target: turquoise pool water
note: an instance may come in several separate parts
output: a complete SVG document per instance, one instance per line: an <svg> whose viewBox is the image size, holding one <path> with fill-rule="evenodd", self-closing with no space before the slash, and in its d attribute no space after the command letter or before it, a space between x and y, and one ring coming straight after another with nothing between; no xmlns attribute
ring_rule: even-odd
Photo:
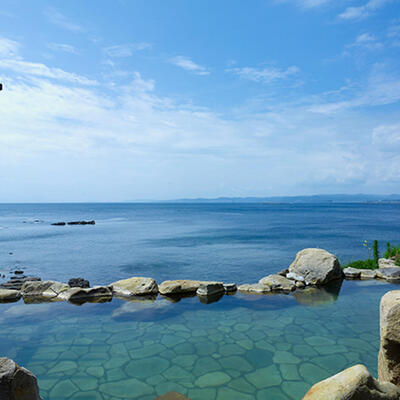
<svg viewBox="0 0 400 400"><path fill-rule="evenodd" d="M171 390L183 393L193 400L267 400L300 399L312 384L356 363L363 363L376 376L379 339L379 300L385 292L400 287L376 281L344 281L342 286L283 295L242 295L224 296L220 301L210 304L201 304L197 298L185 298L175 304L160 297L154 302L128 302L116 299L109 303L76 306L66 303L25 304L21 302L0 305L0 355L12 358L35 373L38 378L41 394L44 400L91 399L107 400L128 399L150 400Z"/></svg>

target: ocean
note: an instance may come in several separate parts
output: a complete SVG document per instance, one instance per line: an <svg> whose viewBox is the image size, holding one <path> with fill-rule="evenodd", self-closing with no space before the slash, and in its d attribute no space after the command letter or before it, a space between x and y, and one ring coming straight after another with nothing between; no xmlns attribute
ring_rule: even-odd
<svg viewBox="0 0 400 400"><path fill-rule="evenodd" d="M42 398L46 400L106 400L129 399L151 400L169 391L178 391L193 400L300 400L311 385L352 365L363 362L376 377L379 342L379 301L383 294L400 286L374 281L345 281L341 284L285 295L246 295L238 293L211 304L202 304L197 297L185 298L175 304L161 297L154 301L140 302L115 299L108 303L75 305L63 302L35 304L13 303L0 305L0 356L10 357L37 375ZM0 205L0 272L6 276L18 267L27 274L62 281L75 277L87 278L92 285L105 284L132 276L149 276L160 282L167 279L199 279L251 283L287 267L300 249L319 246L337 255L342 263L368 257L369 250L362 245L378 239L382 253L386 242L400 244L400 205L376 204L94 204L4 204ZM74 226L50 226L54 221L96 220L96 225Z"/></svg>

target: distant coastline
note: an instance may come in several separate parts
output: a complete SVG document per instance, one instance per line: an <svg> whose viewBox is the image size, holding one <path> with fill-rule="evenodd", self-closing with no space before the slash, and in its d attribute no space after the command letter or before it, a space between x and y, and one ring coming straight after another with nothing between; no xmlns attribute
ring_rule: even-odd
<svg viewBox="0 0 400 400"><path fill-rule="evenodd" d="M356 194L352 195L344 194L335 194L331 195L320 195L298 196L282 196L260 197L229 197L207 198L188 198L159 201L155 202L168 203L255 203L278 204L317 203L357 203L380 204L400 204L400 194L381 195L369 194Z"/></svg>

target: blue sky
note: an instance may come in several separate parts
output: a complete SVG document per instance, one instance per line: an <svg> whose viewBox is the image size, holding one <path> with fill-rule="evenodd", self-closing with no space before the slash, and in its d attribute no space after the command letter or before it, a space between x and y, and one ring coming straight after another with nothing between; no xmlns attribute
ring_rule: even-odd
<svg viewBox="0 0 400 400"><path fill-rule="evenodd" d="M400 0L204 0L36 1L1 0L0 8L0 81L5 85L0 97L0 201L114 201L192 197L298 195L321 193L400 193Z"/></svg>

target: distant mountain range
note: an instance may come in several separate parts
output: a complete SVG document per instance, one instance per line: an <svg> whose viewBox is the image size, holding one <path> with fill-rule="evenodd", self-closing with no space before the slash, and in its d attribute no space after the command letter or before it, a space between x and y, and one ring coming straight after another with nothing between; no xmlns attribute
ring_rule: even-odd
<svg viewBox="0 0 400 400"><path fill-rule="evenodd" d="M207 198L180 199L165 201L162 202L175 203L400 203L400 194L381 195L369 194L356 194L352 195L344 194L334 194L330 195L321 195L299 196L283 196L261 197L229 197Z"/></svg>

